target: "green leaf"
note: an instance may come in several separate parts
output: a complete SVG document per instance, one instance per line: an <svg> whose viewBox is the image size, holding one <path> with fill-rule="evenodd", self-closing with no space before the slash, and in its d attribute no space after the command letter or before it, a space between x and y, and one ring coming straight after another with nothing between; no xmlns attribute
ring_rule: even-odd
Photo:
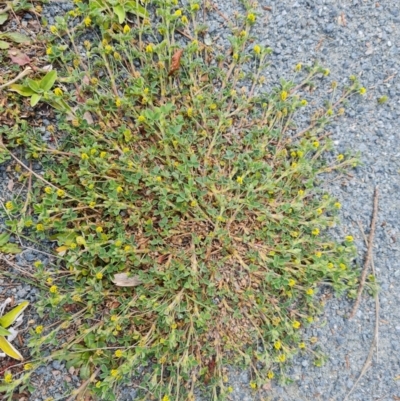
<svg viewBox="0 0 400 401"><path fill-rule="evenodd" d="M0 247L8 243L9 239L10 239L10 235L8 233L4 232L5 233L0 234Z"/></svg>
<svg viewBox="0 0 400 401"><path fill-rule="evenodd" d="M29 37L23 34L16 32L12 32L8 33L5 33L0 35L0 37L2 37L7 38L16 43L22 44L25 43L30 43L31 41Z"/></svg>
<svg viewBox="0 0 400 401"><path fill-rule="evenodd" d="M3 246L0 246L0 250L2 253L9 254L17 254L21 253L22 249L16 244L12 243L9 243Z"/></svg>
<svg viewBox="0 0 400 401"><path fill-rule="evenodd" d="M114 7L113 8L114 13L118 16L119 22L121 24L123 23L126 17L126 13L124 7L122 5L118 5Z"/></svg>
<svg viewBox="0 0 400 401"><path fill-rule="evenodd" d="M45 75L40 82L40 88L44 90L44 91L48 91L51 89L55 82L57 78L57 72L56 70L52 70Z"/></svg>
<svg viewBox="0 0 400 401"><path fill-rule="evenodd" d="M36 105L40 100L42 97L42 95L36 94L36 93L32 95L30 105L31 103L31 107L37 106Z"/></svg>
<svg viewBox="0 0 400 401"><path fill-rule="evenodd" d="M25 301L15 307L10 311L4 315L0 318L0 325L4 328L6 328L13 324L18 317L22 314L29 304L29 301Z"/></svg>
<svg viewBox="0 0 400 401"><path fill-rule="evenodd" d="M66 231L64 232L58 233L50 237L50 240L59 242L58 243L58 245L67 245L67 246L71 245L71 243L75 242L77 235L75 231Z"/></svg>
<svg viewBox="0 0 400 401"><path fill-rule="evenodd" d="M129 1L125 3L125 10L136 15L142 18L147 18L149 17L149 13L148 12L145 8L140 5L138 1Z"/></svg>
<svg viewBox="0 0 400 401"><path fill-rule="evenodd" d="M11 332L10 332L4 328L0 326L0 336L7 336L11 334Z"/></svg>
<svg viewBox="0 0 400 401"><path fill-rule="evenodd" d="M23 360L23 358L21 354L19 352L5 337L1 336L0 337L0 349L7 355L14 359L19 360Z"/></svg>
<svg viewBox="0 0 400 401"><path fill-rule="evenodd" d="M29 87L17 84L14 84L10 86L9 90L14 91L23 96L27 97L32 96L35 92Z"/></svg>
<svg viewBox="0 0 400 401"><path fill-rule="evenodd" d="M39 93L42 92L41 88L39 84L40 80L39 82L28 78L27 81L28 85L35 93Z"/></svg>
<svg viewBox="0 0 400 401"><path fill-rule="evenodd" d="M8 14L6 13L2 14L0 14L0 25L4 24L7 20L8 18Z"/></svg>
<svg viewBox="0 0 400 401"><path fill-rule="evenodd" d="M10 45L6 42L1 40L0 41L0 49L8 49Z"/></svg>

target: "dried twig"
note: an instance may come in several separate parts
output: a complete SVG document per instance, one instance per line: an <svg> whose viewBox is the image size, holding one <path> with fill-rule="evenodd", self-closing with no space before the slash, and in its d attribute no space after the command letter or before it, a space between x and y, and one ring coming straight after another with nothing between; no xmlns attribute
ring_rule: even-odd
<svg viewBox="0 0 400 401"><path fill-rule="evenodd" d="M373 356L374 349L376 346L377 354L377 360L378 358L378 348L379 326L379 317L380 307L378 294L376 293L374 297L375 299L375 322L374 333L369 352L367 357L362 368L359 376L354 384L350 390L345 397L343 401L347 401L348 398L352 393L368 369L372 360ZM363 236L365 242L368 249L371 247L371 243L368 241L360 223L358 222L360 230ZM376 274L372 255L370 261L374 277ZM374 204L378 202L374 202Z"/></svg>
<svg viewBox="0 0 400 401"><path fill-rule="evenodd" d="M377 215L378 209L378 187L376 187L374 193L374 201L373 212L370 229L367 248L367 253L363 269L360 280L356 301L350 314L349 319L353 318L359 306L368 270L372 258L373 252L373 246Z"/></svg>
<svg viewBox="0 0 400 401"><path fill-rule="evenodd" d="M88 385L95 380L96 377L100 371L100 368L98 368L91 376L89 379L82 383L82 385L77 389L73 392L73 394L65 401L72 401L84 391L85 391Z"/></svg>
<svg viewBox="0 0 400 401"><path fill-rule="evenodd" d="M0 90L5 88L7 87L33 72L33 70L31 67L27 67L27 68L11 80L0 86Z"/></svg>

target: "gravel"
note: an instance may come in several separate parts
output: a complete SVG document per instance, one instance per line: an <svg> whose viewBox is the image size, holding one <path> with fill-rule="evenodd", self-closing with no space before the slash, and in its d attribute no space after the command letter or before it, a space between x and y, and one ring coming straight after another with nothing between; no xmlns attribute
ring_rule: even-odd
<svg viewBox="0 0 400 401"><path fill-rule="evenodd" d="M344 116L329 128L338 152L360 152L363 165L351 171L351 175L324 184L342 202L342 222L332 235L354 235L359 253L357 264L361 267L366 250L357 224L358 220L368 234L371 219L374 187L379 185L379 209L374 250L375 269L381 289L379 294L380 312L378 350L374 354L372 365L348 399L350 401L400 401L400 380L395 380L400 374L400 276L400 153L398 124L400 120L400 84L398 74L400 59L400 14L398 0L373 1L363 0L260 0L260 16L252 32L256 43L271 47L274 51L270 57L271 64L266 74L266 90L278 83L280 77L291 78L294 65L300 62L308 64L316 59L331 71L330 79L345 85L350 74L358 75L368 91L366 97L357 97L352 100ZM320 347L328 358L324 367L315 367L310 357L298 356L289 370L293 383L282 387L274 382L265 399L273 401L330 401L343 400L356 381L366 358L372 340L375 321L375 306L373 298L364 297L355 319L346 319L353 303L331 297L327 299L324 315L305 334L306 338L317 336ZM68 388L79 386L79 379L61 363L56 361L41 369L36 376L37 389L28 400L41 401L49 397L60 398ZM260 399L249 390L248 373L231 371L230 382L234 390L231 399L243 401ZM9 278L5 277L0 280L0 294L13 294L17 300L35 300L36 290L23 282L10 287ZM226 47L228 32L225 21L217 12L211 12L209 32L216 44ZM46 17L51 25L55 16L69 10L72 3L51 3L45 6ZM221 13L231 18L235 10L243 10L235 0L219 0L217 5ZM8 200L7 182L12 173L6 171L6 166L0 166L0 198ZM39 252L27 251L15 261L27 265L38 259L48 262ZM118 400L135 400L135 388L126 386L118 396ZM313 97L315 107L321 106L326 87L317 88ZM385 104L379 105L376 99L386 94L390 100Z"/></svg>

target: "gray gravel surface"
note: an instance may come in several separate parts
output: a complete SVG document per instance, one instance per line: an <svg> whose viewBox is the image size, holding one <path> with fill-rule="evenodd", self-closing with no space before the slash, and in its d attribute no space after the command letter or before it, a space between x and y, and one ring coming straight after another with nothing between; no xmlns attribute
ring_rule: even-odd
<svg viewBox="0 0 400 401"><path fill-rule="evenodd" d="M379 211L374 250L375 267L381 290L379 296L380 310L378 351L374 353L372 364L348 401L400 401L400 375L400 265L400 136L398 128L400 121L400 83L398 74L400 61L400 5L397 0L383 0L379 2L367 0L261 0L260 13L253 31L255 42L273 48L270 67L266 74L266 88L278 83L280 77L290 78L296 62L309 63L317 59L332 71L329 79L345 84L352 73L358 75L368 91L367 96L354 98L344 116L329 128L339 152L360 151L363 165L351 172L352 176L326 183L327 188L342 201L342 222L333 235L354 235L359 252L358 264L362 265L366 249L357 224L359 220L368 233L371 216L374 186L379 185ZM274 401L342 401L357 379L367 355L372 339L375 321L375 304L372 298L364 297L356 317L350 321L346 317L353 304L332 298L327 301L324 315L305 333L306 337L316 336L328 359L324 367L316 368L309 357L296 357L289 372L294 382L284 388L275 383L264 399ZM43 368L38 376L38 390L31 396L30 401L41 401L50 396L59 397L65 389L63 384L66 380L72 386L78 385L78 378L56 362ZM231 373L230 380L234 389L232 400L259 400L250 390L247 372ZM227 30L222 17L214 12L210 17L210 33L212 37L219 36L217 44L226 45ZM50 23L55 16L70 9L71 3L46 5L46 16ZM219 0L217 5L220 11L229 17L241 7L235 0ZM12 290L18 300L36 296L34 289L23 283ZM8 198L6 185L8 174L0 168L0 197ZM119 395L119 400L133 400L135 396L134 388L125 388ZM313 98L316 107L322 104L326 88L320 87ZM377 98L386 94L390 99L385 105L378 105ZM34 257L25 253L25 260ZM2 294L6 287L0 288Z"/></svg>

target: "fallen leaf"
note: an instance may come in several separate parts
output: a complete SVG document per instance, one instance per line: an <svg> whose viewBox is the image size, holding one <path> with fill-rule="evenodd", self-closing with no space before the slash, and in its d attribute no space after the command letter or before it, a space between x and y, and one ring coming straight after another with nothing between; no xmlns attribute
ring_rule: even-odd
<svg viewBox="0 0 400 401"><path fill-rule="evenodd" d="M61 246L57 248L56 247L56 251L60 256L64 256L68 249L68 247L66 246Z"/></svg>
<svg viewBox="0 0 400 401"><path fill-rule="evenodd" d="M134 287L139 285L142 284L142 283L138 276L134 276L130 277L127 273L120 273L114 275L114 279L112 281L116 286L123 287Z"/></svg>
<svg viewBox="0 0 400 401"><path fill-rule="evenodd" d="M12 191L14 186L14 182L13 180L9 180L8 183L7 187L10 192Z"/></svg>
<svg viewBox="0 0 400 401"><path fill-rule="evenodd" d="M92 116L90 112L86 111L83 115L83 119L86 120L89 125L93 125L94 123L93 117Z"/></svg>
<svg viewBox="0 0 400 401"><path fill-rule="evenodd" d="M183 49L178 49L174 54L172 57L171 62L170 70L168 76L172 75L174 73L179 70L180 66L180 61L183 53Z"/></svg>
<svg viewBox="0 0 400 401"><path fill-rule="evenodd" d="M2 40L0 40L0 49L5 50L3 49L8 49L10 45L8 45L10 44Z"/></svg>
<svg viewBox="0 0 400 401"><path fill-rule="evenodd" d="M8 14L6 13L2 14L0 14L0 25L4 24L7 20L8 18Z"/></svg>
<svg viewBox="0 0 400 401"><path fill-rule="evenodd" d="M30 43L30 41L31 41L29 37L23 34L16 32L10 32L8 33L4 33L0 35L2 37L8 38L10 40L16 43L22 44L25 43Z"/></svg>
<svg viewBox="0 0 400 401"><path fill-rule="evenodd" d="M12 49L8 51L8 54L13 63L14 63L20 66L23 66L30 63L31 61L29 57L25 54L16 49Z"/></svg>

